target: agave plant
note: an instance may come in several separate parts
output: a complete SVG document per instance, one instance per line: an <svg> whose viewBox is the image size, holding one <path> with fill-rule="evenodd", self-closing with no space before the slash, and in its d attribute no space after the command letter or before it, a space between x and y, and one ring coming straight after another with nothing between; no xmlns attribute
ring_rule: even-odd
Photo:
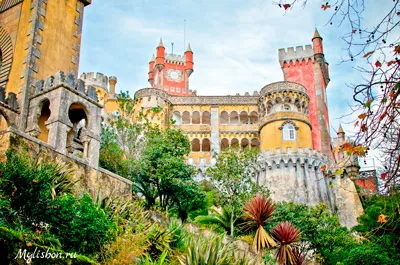
<svg viewBox="0 0 400 265"><path fill-rule="evenodd" d="M290 222L287 221L280 224L273 230L272 235L277 241L279 245L276 254L276 258L279 264L284 265L296 265L296 257L294 245L299 241L301 232L300 230L293 226Z"/></svg>
<svg viewBox="0 0 400 265"><path fill-rule="evenodd" d="M266 199L263 195L258 195L246 203L244 207L244 221L243 225L246 231L255 228L257 229L253 241L253 246L259 253L259 260L261 264L262 258L262 252L264 248L272 248L276 246L276 243L273 239L263 227L266 223L273 213L275 208L270 198Z"/></svg>

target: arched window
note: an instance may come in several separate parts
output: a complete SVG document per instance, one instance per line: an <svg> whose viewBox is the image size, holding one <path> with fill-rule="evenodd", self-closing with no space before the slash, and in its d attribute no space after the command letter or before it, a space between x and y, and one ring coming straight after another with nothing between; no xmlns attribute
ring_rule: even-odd
<svg viewBox="0 0 400 265"><path fill-rule="evenodd" d="M248 116L247 112L243 111L240 113L240 123L243 124L248 124Z"/></svg>
<svg viewBox="0 0 400 265"><path fill-rule="evenodd" d="M296 128L294 124L287 122L288 123L284 123L282 128L283 138L284 141L292 141L296 140Z"/></svg>
<svg viewBox="0 0 400 265"><path fill-rule="evenodd" d="M210 152L211 150L211 144L209 139L203 139L202 144L202 152Z"/></svg>
<svg viewBox="0 0 400 265"><path fill-rule="evenodd" d="M286 104L284 104L282 108L284 112L285 111L290 111L291 110L290 105Z"/></svg>
<svg viewBox="0 0 400 265"><path fill-rule="evenodd" d="M200 140L196 138L197 139L193 139L191 143L192 147L192 152L199 152L200 150Z"/></svg>
<svg viewBox="0 0 400 265"><path fill-rule="evenodd" d="M210 117L210 113L207 111L206 111L202 113L202 124L211 124Z"/></svg>
<svg viewBox="0 0 400 265"><path fill-rule="evenodd" d="M237 112L235 111L234 111L230 113L230 124L238 124L239 122L239 117Z"/></svg>
<svg viewBox="0 0 400 265"><path fill-rule="evenodd" d="M225 138L221 140L221 149L222 151L227 149L229 146L229 140Z"/></svg>
<svg viewBox="0 0 400 265"><path fill-rule="evenodd" d="M184 111L182 115L182 124L190 124L190 113L188 111Z"/></svg>
<svg viewBox="0 0 400 265"><path fill-rule="evenodd" d="M245 138L244 137L241 141L241 148L243 151L246 147L247 149L249 145L249 140Z"/></svg>
<svg viewBox="0 0 400 265"><path fill-rule="evenodd" d="M237 138L233 138L231 141L231 147L234 148L238 148L239 146L239 142Z"/></svg>
<svg viewBox="0 0 400 265"><path fill-rule="evenodd" d="M257 112L253 111L250 113L250 124L257 124L258 120L258 116Z"/></svg>
<svg viewBox="0 0 400 265"><path fill-rule="evenodd" d="M200 124L200 113L197 111L196 111L192 113L192 124Z"/></svg>
<svg viewBox="0 0 400 265"><path fill-rule="evenodd" d="M228 124L229 122L229 116L228 112L224 111L222 111L220 115L220 123L223 124Z"/></svg>
<svg viewBox="0 0 400 265"><path fill-rule="evenodd" d="M73 125L67 136L67 149L69 153L84 152L83 137L82 137L88 125L88 120L84 106L79 103L74 103L70 106L68 114L70 121Z"/></svg>
<svg viewBox="0 0 400 265"><path fill-rule="evenodd" d="M49 118L51 114L50 108L50 102L49 100L45 100L45 101L41 103L41 110L40 115L38 119L38 125L40 129L40 133L38 137L38 139L39 139L45 142L48 142L48 130L45 123Z"/></svg>
<svg viewBox="0 0 400 265"><path fill-rule="evenodd" d="M259 148L260 143L258 139L257 138L253 138L251 142L251 148Z"/></svg>

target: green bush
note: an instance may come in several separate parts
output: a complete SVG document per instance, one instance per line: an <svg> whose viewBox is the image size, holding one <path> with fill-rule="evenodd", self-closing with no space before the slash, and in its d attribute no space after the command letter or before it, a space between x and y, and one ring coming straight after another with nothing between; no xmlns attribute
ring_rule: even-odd
<svg viewBox="0 0 400 265"><path fill-rule="evenodd" d="M351 249L347 254L345 259L343 263L346 265L391 265L396 264L394 260L389 257L389 251L397 251L394 249L389 249L383 248L379 245L367 244L361 244Z"/></svg>

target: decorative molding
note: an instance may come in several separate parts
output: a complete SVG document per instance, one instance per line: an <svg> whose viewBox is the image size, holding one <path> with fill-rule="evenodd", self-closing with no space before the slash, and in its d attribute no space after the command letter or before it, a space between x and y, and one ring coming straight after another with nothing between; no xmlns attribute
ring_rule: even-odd
<svg viewBox="0 0 400 265"><path fill-rule="evenodd" d="M4 1L0 2L0 13L1 13L7 10L8 9L9 9L18 4L23 2L23 0L2 0Z"/></svg>

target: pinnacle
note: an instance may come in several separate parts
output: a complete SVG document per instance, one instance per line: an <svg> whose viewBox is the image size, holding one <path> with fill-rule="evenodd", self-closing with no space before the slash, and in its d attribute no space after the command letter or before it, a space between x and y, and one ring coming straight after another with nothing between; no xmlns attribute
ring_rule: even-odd
<svg viewBox="0 0 400 265"><path fill-rule="evenodd" d="M186 52L192 52L192 50L189 42L186 50Z"/></svg>
<svg viewBox="0 0 400 265"><path fill-rule="evenodd" d="M162 38L160 38L160 41L158 47L164 47L162 40Z"/></svg>
<svg viewBox="0 0 400 265"><path fill-rule="evenodd" d="M313 39L316 38L321 38L322 39L316 27L315 30L314 34Z"/></svg>
<svg viewBox="0 0 400 265"><path fill-rule="evenodd" d="M154 62L155 61L155 57L153 52L153 54L150 62Z"/></svg>
<svg viewBox="0 0 400 265"><path fill-rule="evenodd" d="M337 131L338 135L340 133L344 133L344 131L341 124L339 124L338 133Z"/></svg>

